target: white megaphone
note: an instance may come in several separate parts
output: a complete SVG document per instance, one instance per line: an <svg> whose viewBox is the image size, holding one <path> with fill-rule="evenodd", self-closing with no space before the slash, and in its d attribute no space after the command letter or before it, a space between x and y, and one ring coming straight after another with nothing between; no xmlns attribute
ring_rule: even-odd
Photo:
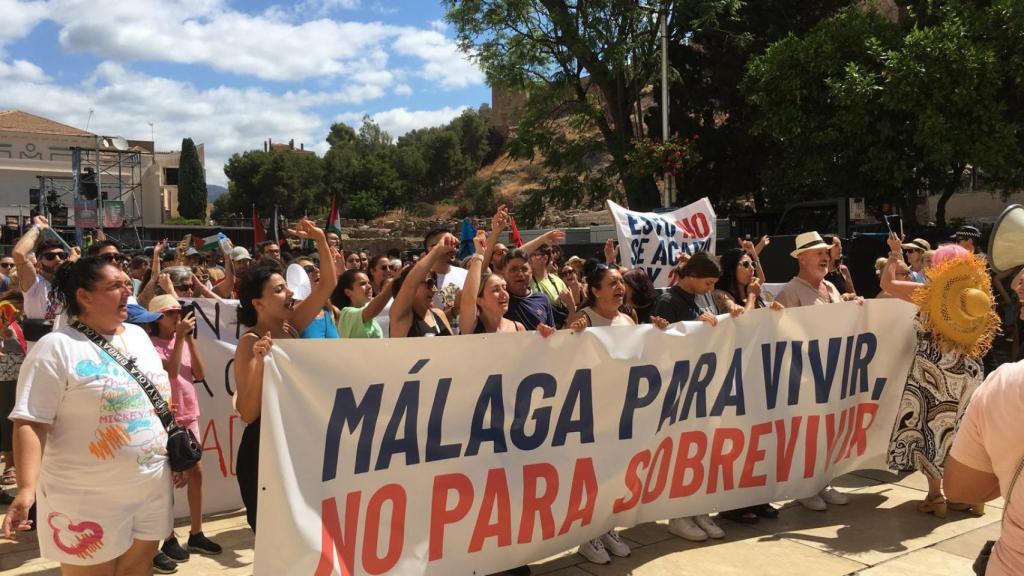
<svg viewBox="0 0 1024 576"><path fill-rule="evenodd" d="M1024 206L1014 204L1006 208L999 217L992 231L989 246L989 254L992 259L992 266L996 272L1002 272L1013 269L1024 264Z"/></svg>

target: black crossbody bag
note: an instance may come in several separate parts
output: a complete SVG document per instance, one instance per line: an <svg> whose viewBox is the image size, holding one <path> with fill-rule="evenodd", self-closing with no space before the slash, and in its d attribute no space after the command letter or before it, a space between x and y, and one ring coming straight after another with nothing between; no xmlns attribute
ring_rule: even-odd
<svg viewBox="0 0 1024 576"><path fill-rule="evenodd" d="M172 470L176 472L186 471L194 466L201 460L202 451L192 431L177 424L166 402L155 387L132 361L127 358L101 335L75 319L70 325L88 338L125 370L141 387L151 402L168 435L166 450Z"/></svg>
<svg viewBox="0 0 1024 576"><path fill-rule="evenodd" d="M989 560L996 541L991 540L986 542L972 566L974 573L978 576L985 576ZM1006 511L1009 510L1013 490L1021 473L1024 468L1024 458L1022 458L1017 467L1005 497L1005 502L1003 510L1003 516L1001 520L1001 525L1005 521Z"/></svg>

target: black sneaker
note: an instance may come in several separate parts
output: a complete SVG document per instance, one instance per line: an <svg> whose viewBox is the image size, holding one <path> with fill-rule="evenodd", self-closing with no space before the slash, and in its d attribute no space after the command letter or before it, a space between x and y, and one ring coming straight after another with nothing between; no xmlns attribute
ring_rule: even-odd
<svg viewBox="0 0 1024 576"><path fill-rule="evenodd" d="M177 572L177 563L175 562L162 551L158 551L153 560L153 572L159 574L172 574Z"/></svg>
<svg viewBox="0 0 1024 576"><path fill-rule="evenodd" d="M172 535L170 538L166 539L161 549L162 552L172 560L178 563L188 562L190 555L188 551L181 547L176 538Z"/></svg>
<svg viewBox="0 0 1024 576"><path fill-rule="evenodd" d="M194 534L190 534L187 545L190 552L195 552L208 555L216 555L222 553L222 547L209 539L201 532Z"/></svg>

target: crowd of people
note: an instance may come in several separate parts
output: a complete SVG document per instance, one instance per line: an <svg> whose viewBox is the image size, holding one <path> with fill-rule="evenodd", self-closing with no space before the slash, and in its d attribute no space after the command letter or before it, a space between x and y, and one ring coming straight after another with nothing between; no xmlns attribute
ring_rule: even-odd
<svg viewBox="0 0 1024 576"><path fill-rule="evenodd" d="M723 319L766 307L777 314L794 307L862 301L843 262L841 241L810 231L796 237L792 253L800 272L774 293L768 289L760 255L771 239L743 240L719 256L706 252L679 255L667 289L657 290L645 271L622 266L612 241L595 258L562 258L563 233L555 229L513 249L499 242L512 218L503 206L493 217L490 231L478 233L473 254L457 260L460 241L446 229L427 233L421 254L404 259L399 251L376 255L342 249L339 236L303 218L290 233L292 243L261 242L251 252L243 246L204 255L186 243L159 243L149 252L128 256L113 241L100 238L83 250L65 244L39 217L0 264L5 291L0 306L0 408L5 416L0 433L6 483L18 486L13 497L6 493L5 538L46 523L55 537L40 538L41 553L75 574L171 573L190 553L217 554L222 549L202 532L202 466L173 473L165 457L166 431L132 373L112 362L77 326L86 325L127 356L171 404L177 423L197 435L198 403L193 382L202 378L206 366L193 338L195 317L190 298L237 300L241 331L232 368L236 384L235 407L245 426L237 456L237 479L249 526L256 531L261 407L265 359L277 340L296 338L328 339L434 337L501 332L534 332L543 339L558 330L584 331L593 327L651 324L662 330L679 321L700 321L713 328ZM987 451L997 419L1014 419L1010 404L988 419L969 401L985 377L981 358L997 327L983 259L974 255L981 234L966 226L955 241L933 249L926 240L889 237L889 255L877 263L881 295L917 304L917 348L892 437L888 465L894 470L924 472L930 489L918 510L944 518L948 509L984 514L984 503L1009 487L1006 462L992 462ZM1024 516L1018 507L996 550L995 574L1024 573ZM590 562L606 564L631 553L628 544L613 530L579 545L578 552ZM670 519L667 530L692 542L721 538L726 534L710 514ZM186 546L180 545L172 528L172 486L186 487L191 521ZM716 515L736 522L753 523L778 517L780 508L764 503ZM829 486L798 501L817 512L849 501L844 493ZM973 273L958 302L942 301L938 286ZM1002 387L1020 384L1020 374L1006 367L993 376ZM940 321L948 306L964 317L951 329ZM1020 274L1012 286L1024 298ZM1000 438L1009 455L1013 440ZM969 430L957 436L962 418ZM963 488L964 475L976 483ZM511 573L530 573L524 565Z"/></svg>

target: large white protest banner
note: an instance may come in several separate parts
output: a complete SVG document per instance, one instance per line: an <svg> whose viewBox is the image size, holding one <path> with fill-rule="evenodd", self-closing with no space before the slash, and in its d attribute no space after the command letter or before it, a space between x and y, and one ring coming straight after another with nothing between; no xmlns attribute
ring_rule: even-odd
<svg viewBox="0 0 1024 576"><path fill-rule="evenodd" d="M237 450L245 424L239 418L233 407L234 383L232 365L240 327L236 321L237 301L218 301L211 299L196 299L196 337L197 347L205 366L205 378L195 383L196 391L200 406L199 428L200 434L199 440L203 450L203 513L207 514L239 509L242 505L235 473L235 465ZM175 517L189 516L186 489L175 490Z"/></svg>
<svg viewBox="0 0 1024 576"><path fill-rule="evenodd" d="M422 339L275 342L263 389L256 575L490 574L567 550L614 527L811 495L836 476L878 461L886 450L914 349L913 306L896 300L785 310L756 310L712 328L702 323L675 325L665 332L646 326L589 329L578 335L563 331L545 339L533 332Z"/></svg>
<svg viewBox="0 0 1024 576"><path fill-rule="evenodd" d="M716 215L710 202L706 197L669 213L655 213L631 211L609 200L607 205L615 220L621 260L631 268L645 269L656 287L667 287L669 283L669 273L675 264L680 252L690 255L702 249L714 253L716 238Z"/></svg>

